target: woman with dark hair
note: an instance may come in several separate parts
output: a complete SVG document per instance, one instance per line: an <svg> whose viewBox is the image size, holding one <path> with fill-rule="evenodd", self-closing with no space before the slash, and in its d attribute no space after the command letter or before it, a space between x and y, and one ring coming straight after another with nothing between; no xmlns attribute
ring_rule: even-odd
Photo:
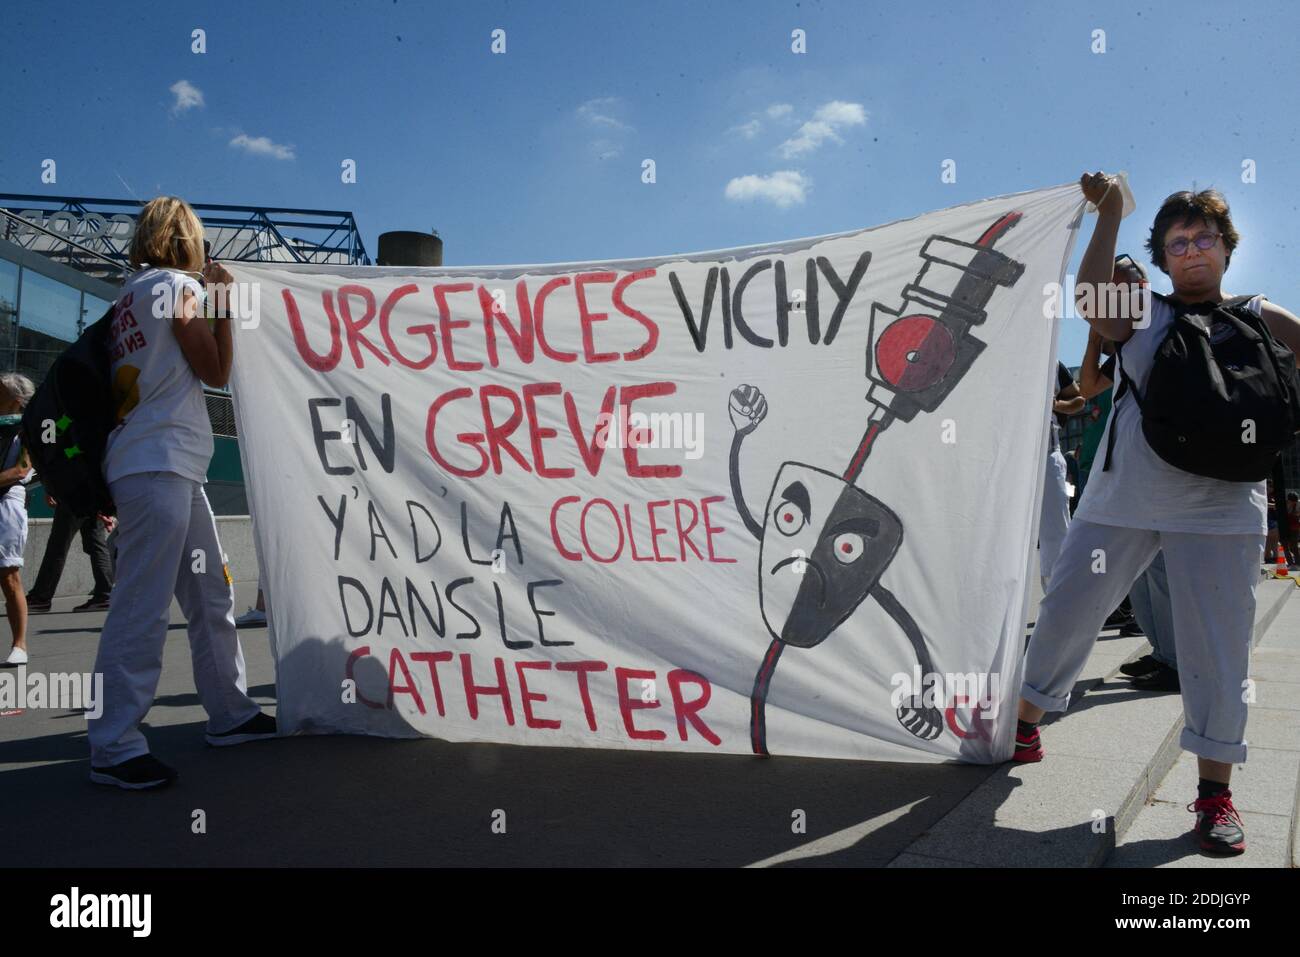
<svg viewBox="0 0 1300 957"><path fill-rule="evenodd" d="M1045 711L1063 711L1104 619L1158 552L1163 551L1168 572L1185 720L1180 746L1197 755L1200 776L1194 829L1204 850L1240 854L1246 843L1229 787L1232 765L1246 761L1244 695L1266 523L1264 482L1231 482L1195 474L1166 463L1146 441L1136 400L1128 389L1114 403L1107 425L1103 468L1093 468L1043 600L1026 658L1015 759L1036 762L1044 757L1037 725ZM1207 314L1226 297L1220 285L1239 238L1223 196L1212 190L1175 193L1167 198L1156 215L1147 244L1153 262L1173 283L1171 297L1152 297L1146 314L1135 317L1098 292L1112 278L1122 199L1111 178L1100 172L1081 177L1082 194L1098 208L1098 220L1075 283L1085 294L1080 310L1099 336L1116 342L1120 372L1143 394L1158 350L1172 324L1177 307L1205 304ZM1300 319L1257 295L1248 305L1275 338L1300 355Z"/></svg>

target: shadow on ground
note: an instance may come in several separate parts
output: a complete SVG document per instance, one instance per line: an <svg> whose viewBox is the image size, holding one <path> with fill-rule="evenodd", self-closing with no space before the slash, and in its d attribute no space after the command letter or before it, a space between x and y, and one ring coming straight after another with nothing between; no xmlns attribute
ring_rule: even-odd
<svg viewBox="0 0 1300 957"><path fill-rule="evenodd" d="M302 736L215 750L203 744L201 722L145 728L154 751L176 766L181 775L174 787L154 792L123 792L90 785L83 720L70 712L67 733L0 744L7 818L22 824L6 834L3 858L7 866L507 866L550 865L667 866L752 864L913 804L910 810L851 844L791 863L879 865L886 863L995 770L978 765L926 765L518 747L343 736ZM207 834L192 833L195 810L205 812ZM806 834L791 830L796 809L806 816ZM504 811L505 834L493 833L494 813ZM49 763L3 771L3 766L34 761Z"/></svg>

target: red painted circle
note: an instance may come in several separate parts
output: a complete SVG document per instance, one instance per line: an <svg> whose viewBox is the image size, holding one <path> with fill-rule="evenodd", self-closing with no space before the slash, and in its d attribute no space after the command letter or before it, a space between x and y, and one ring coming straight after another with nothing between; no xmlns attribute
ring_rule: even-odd
<svg viewBox="0 0 1300 957"><path fill-rule="evenodd" d="M876 361L881 375L888 384L901 391L917 391L930 387L946 375L955 358L955 344L951 332L934 318L927 315L912 315L897 320L884 330L876 346Z"/></svg>

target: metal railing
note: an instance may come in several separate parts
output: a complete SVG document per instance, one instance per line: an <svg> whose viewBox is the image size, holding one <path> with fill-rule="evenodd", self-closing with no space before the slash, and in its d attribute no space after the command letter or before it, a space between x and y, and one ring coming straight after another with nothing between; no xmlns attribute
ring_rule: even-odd
<svg viewBox="0 0 1300 957"><path fill-rule="evenodd" d="M128 265L80 244L64 235L11 213L8 209L0 208L0 216L4 217L3 239L14 242L14 235L17 231L36 230L73 249L80 255L101 262L111 269L120 279L124 279L132 273ZM72 253L67 253L68 265L74 268L80 268L74 263ZM41 253L54 261L59 261L59 256Z"/></svg>
<svg viewBox="0 0 1300 957"><path fill-rule="evenodd" d="M278 253L290 262L312 263L339 262L356 265L371 265L352 212L337 210L315 210L281 207L258 207L223 204L190 203L191 207L200 217L211 241L213 258L252 261L278 260ZM60 220L79 225L94 223L87 240L115 262L125 262L133 220L144 201L0 193L0 208L48 215L51 222ZM38 227L30 218L18 217L23 224ZM127 224L126 235L121 235L117 226ZM312 239L294 234L306 232ZM21 207L29 203L41 206ZM66 239L55 230L52 234Z"/></svg>

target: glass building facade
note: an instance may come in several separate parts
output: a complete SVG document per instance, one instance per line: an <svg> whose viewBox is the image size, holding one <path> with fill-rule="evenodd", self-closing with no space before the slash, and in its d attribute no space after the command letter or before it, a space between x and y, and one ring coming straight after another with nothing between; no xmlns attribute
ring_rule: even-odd
<svg viewBox="0 0 1300 957"><path fill-rule="evenodd" d="M0 239L0 371L14 371L27 376L38 386L57 357L92 323L98 320L116 300L118 285L65 265L31 249ZM207 493L216 515L247 515L247 505L231 400L227 392L205 389L214 438L214 455L208 471ZM28 512L33 517L49 517L53 512L46 504L43 489L36 485L28 495Z"/></svg>
<svg viewBox="0 0 1300 957"><path fill-rule="evenodd" d="M58 355L110 307L128 270L129 247L142 201L29 194L0 194L0 371L18 371L39 384ZM350 211L190 203L201 220L212 257L218 260L297 263L371 264L354 217ZM205 389L207 409L213 432L214 452L205 485L210 503L217 515L247 515L247 505L231 397L227 391ZM28 498L28 513L39 518L51 514L39 487Z"/></svg>
<svg viewBox="0 0 1300 957"><path fill-rule="evenodd" d="M6 243L0 250L0 361L6 371L18 371L39 383L57 355L91 322L95 321L107 310L116 294L115 287L108 283L82 276L76 271Z"/></svg>

